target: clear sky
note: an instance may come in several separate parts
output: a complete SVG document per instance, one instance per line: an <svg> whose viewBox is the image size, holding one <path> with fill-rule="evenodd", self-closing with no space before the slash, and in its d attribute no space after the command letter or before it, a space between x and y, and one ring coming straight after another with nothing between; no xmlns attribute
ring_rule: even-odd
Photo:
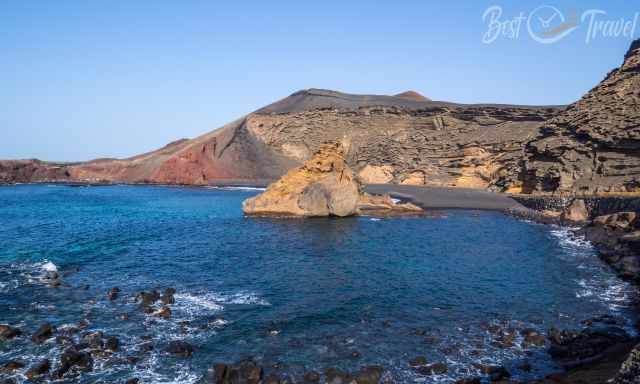
<svg viewBox="0 0 640 384"><path fill-rule="evenodd" d="M500 21L512 19L522 12L527 16L544 3L556 6L565 16L592 8L604 10L603 20L623 18L630 21L640 9L638 1L372 1L161 1L0 1L0 158L39 158L49 160L85 160L98 157L125 157L160 147L171 141L205 133L258 108L303 88L324 88L353 93L390 94L413 89L433 99L467 103L564 104L574 102L620 63L632 39L624 36L599 36L586 44L588 21L554 44L542 44L531 39L525 20L516 39L501 36L489 44L482 43L489 23L481 17L487 8L496 4L504 10ZM547 20L554 14L541 12L539 19ZM640 24L633 37L640 37Z"/></svg>

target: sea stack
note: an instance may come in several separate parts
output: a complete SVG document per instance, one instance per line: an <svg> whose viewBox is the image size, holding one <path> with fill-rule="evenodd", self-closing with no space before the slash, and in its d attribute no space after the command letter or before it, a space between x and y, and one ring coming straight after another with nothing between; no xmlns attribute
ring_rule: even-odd
<svg viewBox="0 0 640 384"><path fill-rule="evenodd" d="M338 143L323 143L313 157L301 166L291 170L281 178L269 186L265 192L243 202L243 212L248 215L264 215L310 217L334 216L341 217L377 212L383 213L420 212L420 208L412 204L396 204L388 196L382 197L374 197L363 193L361 184L345 161L345 155L349 145Z"/></svg>

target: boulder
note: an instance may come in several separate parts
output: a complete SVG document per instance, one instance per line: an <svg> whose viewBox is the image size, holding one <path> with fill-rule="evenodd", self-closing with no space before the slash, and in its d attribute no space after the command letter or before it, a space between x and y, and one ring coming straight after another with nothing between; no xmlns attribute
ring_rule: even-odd
<svg viewBox="0 0 640 384"><path fill-rule="evenodd" d="M15 371L24 367L25 365L22 361L16 360L11 360L4 363L0 366L0 373L10 374L11 373Z"/></svg>
<svg viewBox="0 0 640 384"><path fill-rule="evenodd" d="M38 344L40 344L52 337L54 332L55 332L55 328L50 324L49 323L45 323L40 326L40 327L31 337L32 341Z"/></svg>
<svg viewBox="0 0 640 384"><path fill-rule="evenodd" d="M216 384L259 384L263 378L263 369L255 364L252 360L244 360L234 364L215 364L213 370L213 382Z"/></svg>
<svg viewBox="0 0 640 384"><path fill-rule="evenodd" d="M395 204L388 196L380 199L375 199L361 192L361 184L347 164L345 158L346 146L340 143L324 143L314 156L300 167L291 170L281 178L269 186L266 191L243 202L243 212L248 215L302 216L307 217L336 216L341 217L378 211L418 212L422 210L414 205L405 204L401 205Z"/></svg>
<svg viewBox="0 0 640 384"><path fill-rule="evenodd" d="M48 359L44 359L32 365L26 372L25 375L29 380L33 380L49 372L50 368L50 362Z"/></svg>
<svg viewBox="0 0 640 384"><path fill-rule="evenodd" d="M575 199L565 210L561 215L561 219L566 222L573 223L582 223L587 221L589 217L589 213L585 204L584 200L580 199Z"/></svg>
<svg viewBox="0 0 640 384"><path fill-rule="evenodd" d="M194 349L189 343L182 341L173 341L168 344L166 351L172 354L183 357L190 357L193 353Z"/></svg>
<svg viewBox="0 0 640 384"><path fill-rule="evenodd" d="M4 324L3 324L1 325L0 326L0 340L10 340L16 337L21 335L22 333L20 329Z"/></svg>
<svg viewBox="0 0 640 384"><path fill-rule="evenodd" d="M116 287L114 287L108 292L107 296L110 301L113 301L117 299L120 292L120 289Z"/></svg>
<svg viewBox="0 0 640 384"><path fill-rule="evenodd" d="M377 366L370 366L363 368L355 374L355 380L357 384L378 384L381 378L384 371L383 367Z"/></svg>

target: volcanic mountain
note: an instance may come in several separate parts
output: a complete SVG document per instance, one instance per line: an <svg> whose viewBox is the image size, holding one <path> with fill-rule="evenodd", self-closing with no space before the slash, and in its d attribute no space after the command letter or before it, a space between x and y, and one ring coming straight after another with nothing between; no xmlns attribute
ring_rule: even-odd
<svg viewBox="0 0 640 384"><path fill-rule="evenodd" d="M347 162L365 183L395 183L504 189L495 183L498 175L517 172L525 143L540 134L540 126L558 111L557 106L541 107L483 104L468 105L428 100L416 93L406 92L396 96L372 95L356 95L320 89L310 89L300 91L202 136L188 140L178 140L158 150L126 159L104 159L72 164L58 164L33 160L0 162L0 182L33 182L56 181L148 183L203 185L236 181L254 182L275 180L290 169L303 163L326 141L347 139L351 148L346 155Z"/></svg>

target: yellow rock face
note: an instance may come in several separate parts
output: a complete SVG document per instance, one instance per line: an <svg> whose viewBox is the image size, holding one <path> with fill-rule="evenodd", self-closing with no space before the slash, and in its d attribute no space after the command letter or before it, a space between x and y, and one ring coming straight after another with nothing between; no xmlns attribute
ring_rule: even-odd
<svg viewBox="0 0 640 384"><path fill-rule="evenodd" d="M339 144L323 144L313 158L307 161L300 167L291 170L279 180L269 186L265 192L243 202L243 212L248 215L302 216L306 217L321 216L348 216L358 214L412 214L422 212L421 208L409 203L403 204L397 204L388 196L372 196L361 192L361 186L351 170L345 162L345 145Z"/></svg>
<svg viewBox="0 0 640 384"><path fill-rule="evenodd" d="M392 182L394 178L393 173L393 167L387 165L383 166L378 166L366 165L358 174L358 176L363 183L370 184L384 184Z"/></svg>
<svg viewBox="0 0 640 384"><path fill-rule="evenodd" d="M255 197L243 201L243 210L245 214L257 215L314 216L325 216L329 215L344 216L352 215L356 212L360 189L350 168L347 167L344 159L345 149L341 144L324 144L312 159L305 162L303 166L291 170L279 180L269 186L265 192Z"/></svg>

